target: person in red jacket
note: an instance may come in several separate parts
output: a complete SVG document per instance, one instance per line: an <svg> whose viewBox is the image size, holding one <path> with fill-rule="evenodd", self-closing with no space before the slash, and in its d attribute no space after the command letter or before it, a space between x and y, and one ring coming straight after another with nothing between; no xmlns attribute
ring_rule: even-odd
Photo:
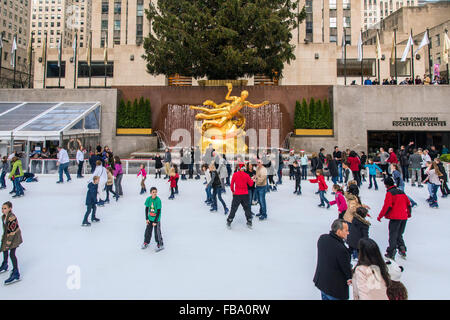
<svg viewBox="0 0 450 320"><path fill-rule="evenodd" d="M240 204L243 207L247 221L247 225L250 229L252 226L252 217L251 208L249 203L248 188L254 185L254 181L245 171L245 164L241 162L238 164L239 170L234 173L232 177L230 189L231 189L233 196L230 213L227 219L227 227L230 228L236 212Z"/></svg>
<svg viewBox="0 0 450 320"><path fill-rule="evenodd" d="M357 183L358 187L362 186L361 185L361 181L360 166L361 162L357 155L355 151L351 151L350 154L351 155L347 158L347 162L349 167L352 172L354 179Z"/></svg>
<svg viewBox="0 0 450 320"><path fill-rule="evenodd" d="M388 152L389 154L389 158L385 161L389 164L396 164L398 163L398 159L396 154L395 153L393 148L389 148ZM392 175L392 173L390 169L390 167L388 164L387 170L388 176L391 177Z"/></svg>
<svg viewBox="0 0 450 320"><path fill-rule="evenodd" d="M174 198L175 192L176 194L177 183L179 176L175 169L175 168L172 167L169 172L169 177L170 175L168 182L170 182L171 196L170 194L169 200L173 200Z"/></svg>
<svg viewBox="0 0 450 320"><path fill-rule="evenodd" d="M328 187L325 181L322 170L318 169L317 171L316 169L316 179L309 179L309 182L314 183L318 183L319 185L319 195L321 203L317 206L321 207L325 207L325 202L327 205L327 209L330 208L330 204L326 197L325 196L326 190L327 192Z"/></svg>
<svg viewBox="0 0 450 320"><path fill-rule="evenodd" d="M392 178L388 177L384 181L387 191L383 207L377 219L380 223L383 217L390 220L389 225L389 245L386 251L385 257L394 260L395 258L396 249L398 249L400 255L404 258L406 258L406 246L403 238L403 234L405 230L407 219L411 217L411 203L405 193L396 187Z"/></svg>

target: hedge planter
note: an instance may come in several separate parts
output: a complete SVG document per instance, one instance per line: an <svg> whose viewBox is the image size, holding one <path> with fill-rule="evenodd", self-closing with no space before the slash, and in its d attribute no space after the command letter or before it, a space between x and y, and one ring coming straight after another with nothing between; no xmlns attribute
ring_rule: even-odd
<svg viewBox="0 0 450 320"><path fill-rule="evenodd" d="M139 128L141 129L131 128L118 128L116 132L117 135L151 135L152 133L152 129L148 128L143 128L145 129Z"/></svg>
<svg viewBox="0 0 450 320"><path fill-rule="evenodd" d="M234 86L246 86L248 82L248 80L198 80L199 87L200 86L226 86L227 83L231 83Z"/></svg>
<svg viewBox="0 0 450 320"><path fill-rule="evenodd" d="M333 129L295 129L295 135L300 136L333 136Z"/></svg>

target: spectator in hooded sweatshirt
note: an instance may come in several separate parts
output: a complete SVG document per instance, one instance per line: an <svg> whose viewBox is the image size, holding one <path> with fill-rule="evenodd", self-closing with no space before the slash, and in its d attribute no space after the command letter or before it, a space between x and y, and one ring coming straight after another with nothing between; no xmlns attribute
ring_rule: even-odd
<svg viewBox="0 0 450 320"><path fill-rule="evenodd" d="M345 300L349 299L349 286L352 282L352 273L350 259L350 254L344 242L349 232L348 224L341 219L337 219L332 224L330 234L324 234L320 236L317 245L317 262L316 271L313 280L314 284L321 292L322 300Z"/></svg>
<svg viewBox="0 0 450 320"><path fill-rule="evenodd" d="M389 245L386 251L385 257L394 260L397 248L401 257L406 257L406 245L404 241L403 236L406 227L407 219L411 217L411 203L405 193L396 187L393 179L389 177L385 179L384 183L387 190L383 207L382 208L377 219L380 223L383 217L390 220L389 223Z"/></svg>

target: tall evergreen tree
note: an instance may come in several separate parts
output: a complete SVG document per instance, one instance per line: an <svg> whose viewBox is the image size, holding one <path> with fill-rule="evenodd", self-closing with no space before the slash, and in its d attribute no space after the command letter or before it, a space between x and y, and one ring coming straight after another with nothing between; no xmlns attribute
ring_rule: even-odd
<svg viewBox="0 0 450 320"><path fill-rule="evenodd" d="M303 98L301 106L301 117L302 119L301 128L306 128L304 129L310 128L309 119L309 113L308 106L307 102L305 98Z"/></svg>
<svg viewBox="0 0 450 320"><path fill-rule="evenodd" d="M333 127L333 122L332 124L333 118L332 111L327 99L325 99L323 105L324 113L325 115L326 129L332 129Z"/></svg>
<svg viewBox="0 0 450 320"><path fill-rule="evenodd" d="M302 121L303 123L302 114L301 105L299 101L297 99L296 103L294 117L294 127L295 129L299 129L302 128Z"/></svg>
<svg viewBox="0 0 450 320"><path fill-rule="evenodd" d="M309 124L309 128L313 129L316 128L316 111L315 102L314 98L311 98L309 104L308 120Z"/></svg>
<svg viewBox="0 0 450 320"><path fill-rule="evenodd" d="M297 14L298 1L292 0L158 0L156 4L152 2L145 13L152 29L144 41L145 53L142 57L147 61L147 71L153 75L165 75L180 74L196 78L207 77L211 79L230 79L262 73L271 76L282 76L284 65L295 59L294 51L295 46L291 44L292 32L306 17L305 7Z"/></svg>

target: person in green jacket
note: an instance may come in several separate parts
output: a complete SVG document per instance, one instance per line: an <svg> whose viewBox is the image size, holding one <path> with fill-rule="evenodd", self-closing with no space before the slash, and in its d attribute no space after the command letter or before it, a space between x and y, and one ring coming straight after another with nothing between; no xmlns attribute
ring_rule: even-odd
<svg viewBox="0 0 450 320"><path fill-rule="evenodd" d="M17 157L13 157L11 161L12 165L12 168L10 173L8 177L13 181L13 189L10 193L10 194L14 193L16 194L12 197L14 198L19 197L24 195L23 187L22 187L20 183L24 175L22 164L21 160Z"/></svg>
<svg viewBox="0 0 450 320"><path fill-rule="evenodd" d="M151 196L146 199L145 204L145 216L147 225L145 231L144 242L141 248L146 250L151 239L153 228L155 231L155 240L157 244L157 248L154 250L157 252L164 249L162 236L161 233L160 221L161 217L161 209L162 207L160 198L157 195L157 187L152 187L150 191Z"/></svg>

